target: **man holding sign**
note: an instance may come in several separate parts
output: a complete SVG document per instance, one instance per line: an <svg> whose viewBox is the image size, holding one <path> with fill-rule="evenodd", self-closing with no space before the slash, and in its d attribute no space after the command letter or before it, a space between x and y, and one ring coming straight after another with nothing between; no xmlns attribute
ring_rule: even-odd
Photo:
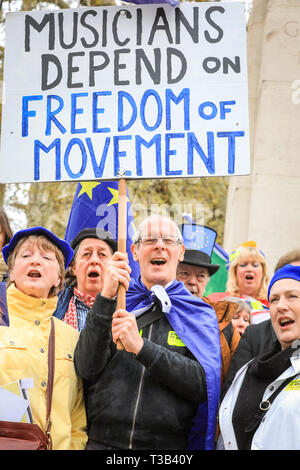
<svg viewBox="0 0 300 470"><path fill-rule="evenodd" d="M133 240L132 253L140 265L141 275L138 281L131 281L126 297L126 309L116 309L116 302L112 297L112 285L116 295L120 277L109 285L110 292L107 298L105 285L87 316L86 325L80 336L75 355L76 372L87 382L87 402L89 434L88 449L212 449L214 445L215 428L220 386L220 344L217 320L212 308L188 292L181 283L176 281L176 270L178 262L183 260L184 248L181 234L176 224L170 218L159 216L150 216L140 224ZM118 342L122 343L124 350L119 350Z"/></svg>

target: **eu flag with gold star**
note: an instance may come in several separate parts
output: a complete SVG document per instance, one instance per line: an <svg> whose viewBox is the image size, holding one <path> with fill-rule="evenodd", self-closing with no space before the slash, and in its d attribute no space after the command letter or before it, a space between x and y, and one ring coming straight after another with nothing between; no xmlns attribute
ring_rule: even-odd
<svg viewBox="0 0 300 470"><path fill-rule="evenodd" d="M97 181L91 182L82 182L78 183L73 202L65 235L65 240L71 242L79 232L85 228L99 228L110 232L117 242L118 236L118 198L119 194L118 185L118 181L101 182ZM126 249L131 269L131 277L136 278L140 275L139 264L133 260L130 248L135 230L130 201L127 193L127 236Z"/></svg>
<svg viewBox="0 0 300 470"><path fill-rule="evenodd" d="M216 292L226 292L226 285L228 277L228 270L229 256L222 247L215 242L217 234L214 230L206 226L197 225L190 214L183 213L183 217L188 221L188 224L183 225L183 235L185 247L187 249L192 249L202 251L211 257L211 264L218 264L220 267L216 273L212 275L206 287L204 295L207 296Z"/></svg>

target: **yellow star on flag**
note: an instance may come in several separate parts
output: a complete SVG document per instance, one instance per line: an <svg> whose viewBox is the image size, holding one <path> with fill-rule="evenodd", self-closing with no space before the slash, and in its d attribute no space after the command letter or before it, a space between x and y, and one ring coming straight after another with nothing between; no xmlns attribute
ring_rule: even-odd
<svg viewBox="0 0 300 470"><path fill-rule="evenodd" d="M101 184L102 183L96 182L82 182L81 185L81 189L78 195L79 198L82 194L86 193L91 200L92 200L92 192L94 188Z"/></svg>
<svg viewBox="0 0 300 470"><path fill-rule="evenodd" d="M108 206L115 204L118 204L119 198L119 191L116 189L107 187L109 188L106 188L110 191L113 197L112 198L108 204ZM126 195L126 202L129 202L129 199Z"/></svg>

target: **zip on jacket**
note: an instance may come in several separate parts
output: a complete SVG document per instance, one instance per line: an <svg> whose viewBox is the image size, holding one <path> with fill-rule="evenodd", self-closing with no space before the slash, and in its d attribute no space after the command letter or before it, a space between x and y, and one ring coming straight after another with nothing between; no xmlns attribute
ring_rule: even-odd
<svg viewBox="0 0 300 470"><path fill-rule="evenodd" d="M139 404L141 395L142 387L144 379L145 371L146 369L144 365L143 367L141 377L139 385L137 398L135 407L134 412L132 427L130 436L129 449L132 449L133 443L133 437L136 421L136 417ZM151 338L151 336L153 324L151 324L150 327L148 337L149 341Z"/></svg>

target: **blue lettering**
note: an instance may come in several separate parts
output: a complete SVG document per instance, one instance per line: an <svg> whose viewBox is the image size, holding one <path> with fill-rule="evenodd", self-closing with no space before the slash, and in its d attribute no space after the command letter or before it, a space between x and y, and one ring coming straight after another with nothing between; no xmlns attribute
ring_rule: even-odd
<svg viewBox="0 0 300 470"><path fill-rule="evenodd" d="M97 178L101 178L102 177L106 161L108 151L110 143L110 137L106 137L103 151L99 166L98 166L95 155L92 142L90 138L85 138L87 145L90 154L95 177Z"/></svg>
<svg viewBox="0 0 300 470"><path fill-rule="evenodd" d="M245 131L229 131L227 132L219 132L217 133L217 137L222 137L220 138L227 137L228 139L228 173L230 174L234 174L235 170L235 138L237 137L241 137L245 135Z"/></svg>
<svg viewBox="0 0 300 470"><path fill-rule="evenodd" d="M197 151L206 167L208 172L211 174L215 174L214 146L214 136L213 132L207 132L207 155L205 154L196 137L194 133L192 132L187 134L188 140L188 175L194 175L194 149Z"/></svg>
<svg viewBox="0 0 300 470"><path fill-rule="evenodd" d="M64 165L68 175L70 178L75 179L83 175L84 171L85 171L87 163L87 155L86 150L83 143L80 139L76 138L72 138L69 142L64 155ZM82 157L82 164L80 169L77 173L73 173L70 167L69 162L69 155L74 145L78 145L80 149Z"/></svg>
<svg viewBox="0 0 300 470"><path fill-rule="evenodd" d="M57 114L62 110L64 106L64 102L62 97L55 95L48 95L47 98L47 109L46 124L45 135L51 135L51 122L53 122L63 135L64 134L66 133L66 128L59 122L55 116ZM58 103L58 108L53 111L51 106L52 100L56 100Z"/></svg>
<svg viewBox="0 0 300 470"><path fill-rule="evenodd" d="M31 101L42 100L44 96L40 95L34 95L32 96L23 96L22 101L22 137L27 136L28 136L28 118L31 117L35 117L36 115L36 111L28 109L28 102Z"/></svg>
<svg viewBox="0 0 300 470"><path fill-rule="evenodd" d="M71 96L71 133L73 134L82 133L86 133L87 129L86 128L82 128L76 129L76 116L82 114L83 114L83 108L77 108L77 99L80 97L84 97L88 96L88 93L72 93Z"/></svg>
<svg viewBox="0 0 300 470"><path fill-rule="evenodd" d="M162 119L162 115L163 109L162 103L158 93L154 90L150 89L144 92L140 106L140 114L142 123L145 129L149 131L153 131L157 129L161 123ZM145 109L148 98L150 97L153 96L156 102L157 106L157 118L155 123L153 126L149 126L146 121L145 114ZM152 117L154 113L151 107L151 115Z"/></svg>
<svg viewBox="0 0 300 470"><path fill-rule="evenodd" d="M172 134L166 134L165 137L165 174L168 176L182 175L182 170L170 170L170 156L172 155L176 155L177 151L173 149L170 149L170 143L171 139L178 138L184 138L186 134L180 133L176 133Z"/></svg>
<svg viewBox="0 0 300 470"><path fill-rule="evenodd" d="M184 130L190 130L190 89L184 88L180 93L178 97L176 97L171 89L166 89L166 130L171 130L171 100L177 105L180 101L184 100Z"/></svg>
<svg viewBox="0 0 300 470"><path fill-rule="evenodd" d="M136 168L137 176L141 176L143 175L142 166L141 145L145 146L146 148L150 148L154 143L156 147L156 175L158 176L162 175L161 152L161 136L160 134L156 134L150 141L150 142L145 141L142 137L138 136L136 136L135 146L136 156Z"/></svg>
<svg viewBox="0 0 300 470"><path fill-rule="evenodd" d="M114 147L114 175L117 176L121 168L119 159L123 157L126 157L126 151L120 151L119 148L119 141L122 140L131 140L133 136L115 136L113 137ZM129 176L131 175L131 171L127 170L129 171L126 171L126 175Z"/></svg>
<svg viewBox="0 0 300 470"><path fill-rule="evenodd" d="M230 113L231 112L231 108L226 108L227 105L232 105L236 104L236 101L234 100L230 101L221 101L220 104L220 119L225 119L226 117L226 113Z"/></svg>
<svg viewBox="0 0 300 470"><path fill-rule="evenodd" d="M213 119L217 114L217 109L216 105L212 102L206 101L208 102L204 102L201 104L200 105L198 109L199 116L206 120ZM204 111L205 108L210 108L211 110L210 114L206 114Z"/></svg>
<svg viewBox="0 0 300 470"><path fill-rule="evenodd" d="M100 92L94 92L93 95L93 112L92 110L93 116L93 132L95 133L99 133L110 132L110 128L109 127L101 128L98 127L98 114L103 114L105 110L105 108L98 108L97 106L98 96L109 96L113 93L110 91L104 91Z"/></svg>
<svg viewBox="0 0 300 470"><path fill-rule="evenodd" d="M38 140L34 140L34 180L37 181L40 179L40 149L48 154L51 149L55 147L56 163L56 170L55 179L60 181L61 177L61 168L60 164L61 152L61 142L59 138L56 138L48 147Z"/></svg>
<svg viewBox="0 0 300 470"><path fill-rule="evenodd" d="M118 131L122 132L123 131L128 130L134 123L136 119L137 115L137 107L133 97L129 93L122 91L121 90L118 94ZM130 120L125 126L123 117L124 111L123 102L123 98L127 98L126 99L131 106L132 110L132 114Z"/></svg>

